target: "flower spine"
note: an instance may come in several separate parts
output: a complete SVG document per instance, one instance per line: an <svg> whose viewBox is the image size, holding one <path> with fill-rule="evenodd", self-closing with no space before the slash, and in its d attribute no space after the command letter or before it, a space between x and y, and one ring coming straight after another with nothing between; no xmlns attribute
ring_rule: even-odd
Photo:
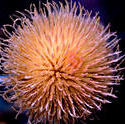
<svg viewBox="0 0 125 124"><path fill-rule="evenodd" d="M13 25L5 25L3 30L8 39L4 39L0 44L6 47L1 47L1 69L9 76L3 79L3 83L1 86L6 86L6 91L2 94L3 98L9 102L13 103L15 108L18 110L18 114L27 111L29 118L28 123L33 122L31 123L46 122L52 123L54 122L59 123L61 120L67 123L71 121L75 122L74 120L78 118L83 118L84 120L90 115L92 111L96 109L101 111L101 105L107 103L111 103L106 97L116 97L112 92L112 86L119 84L118 82L122 79L118 72L123 69L119 67L121 62L119 61L123 60L124 56L118 56L122 52L114 49L117 48L119 39L118 40L115 33L110 32L109 26L105 27L100 23L100 19L97 15L92 18L90 13L82 8L80 4L76 7L76 3L70 4L66 1L65 7L61 2L59 6L56 3L52 2L52 4L48 2L45 5L48 15L41 7L39 13L34 5L32 5L30 10L25 10L28 14L17 12L22 15L15 19ZM7 29L7 27L12 27L14 31L11 34ZM80 11L77 16L78 7ZM30 14L30 18L26 16ZM20 25L16 24L20 21Z"/></svg>

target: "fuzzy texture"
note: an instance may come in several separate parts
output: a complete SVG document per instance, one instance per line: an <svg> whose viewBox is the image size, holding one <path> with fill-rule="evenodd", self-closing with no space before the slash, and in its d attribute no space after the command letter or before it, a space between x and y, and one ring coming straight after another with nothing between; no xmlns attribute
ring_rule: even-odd
<svg viewBox="0 0 125 124"><path fill-rule="evenodd" d="M119 41L115 33L111 33L108 25L106 28L101 24L98 16L91 18L91 14L79 5L79 9L80 11L78 15L76 14L78 10L76 4L69 3L70 5L66 2L65 8L61 2L59 7L54 1L51 5L48 1L45 5L47 10L48 14L39 7L40 12L39 13L34 5L32 5L30 10L25 11L29 14L25 14L18 12L21 16L14 20L13 25L5 25L3 30L8 38L2 40L4 41L0 43L6 47L2 48L1 46L1 59L2 63L1 69L9 76L3 79L3 84L6 88L2 96L9 102L14 103L14 107L18 110L18 114L23 113L21 112L26 111L29 116L29 120L28 123L32 123L45 122L53 123L55 120L57 124L62 120L66 123L73 121L77 118L82 118L85 120L91 113L94 109L101 110L102 103L111 103L107 98L108 96L112 97L116 97L112 92L112 85L117 85L121 77L117 72L121 70L119 62L125 57L123 56L119 56L120 52L119 49L114 50L117 46ZM7 31L7 27L12 27L14 31L11 33ZM21 25L17 25L18 21L20 21ZM30 14L30 18L26 15Z"/></svg>

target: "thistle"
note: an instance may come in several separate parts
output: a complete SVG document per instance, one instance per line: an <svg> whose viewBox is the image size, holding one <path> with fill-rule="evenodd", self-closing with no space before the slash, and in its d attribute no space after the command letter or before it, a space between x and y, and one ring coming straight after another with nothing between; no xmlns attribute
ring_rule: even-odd
<svg viewBox="0 0 125 124"><path fill-rule="evenodd" d="M2 47L1 48L1 68L8 77L4 78L1 86L5 86L6 89L2 95L5 100L13 103L14 108L18 111L17 115L25 111L26 111L29 117L28 123L48 122L51 123L55 122L59 124L61 120L67 123L71 121L75 122L76 118L81 118L84 120L91 114L93 110L101 110L101 105L107 103L111 103L109 97L117 98L113 93L112 87L118 84L122 77L118 72L121 70L120 65L121 60L123 60L124 56L120 56L121 51L117 48L119 40L115 32L110 32L109 26L105 27L100 23L100 19L97 14L92 18L90 13L79 5L71 2L69 5L67 1L65 7L61 2L58 6L55 2L49 3L48 1L45 5L47 12L39 6L39 13L34 5L31 5L31 8L24 13L18 12L20 15L13 21L13 25L4 25L3 31L7 38L1 42ZM14 31L10 33L7 29L7 27L12 27ZM79 14L77 14L78 8L79 10Z"/></svg>

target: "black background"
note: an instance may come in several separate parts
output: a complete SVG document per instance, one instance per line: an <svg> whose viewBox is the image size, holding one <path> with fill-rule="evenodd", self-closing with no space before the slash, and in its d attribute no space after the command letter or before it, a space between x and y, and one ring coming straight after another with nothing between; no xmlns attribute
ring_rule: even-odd
<svg viewBox="0 0 125 124"><path fill-rule="evenodd" d="M119 41L120 46L120 50L122 50L124 55L125 51L125 13L124 0L76 0L82 3L83 6L90 11L91 10L93 11L93 15L96 13L94 12L99 12L99 17L100 15L102 24L106 26L109 22L111 25L111 31L115 32L116 31L119 38L121 38L120 43ZM124 97L124 90L125 86L124 81L121 81L121 85L116 88L118 92L116 93L118 97L117 99L113 100L113 103L111 104L103 105L103 108L101 112L97 112L96 115L95 120L93 121L87 121L88 124L98 123L99 124L105 123L107 124L112 123L124 124L125 122L125 109L124 104L125 106ZM16 10L21 11L22 11L27 8L28 10L29 8L30 3L36 3L37 7L38 6L38 2L39 0L0 0L0 29L2 28L3 23L4 24L11 23L11 21L9 18L10 15L14 14ZM0 124L2 124L2 120L8 124L26 124L26 119L27 119L23 114L19 116L20 117L16 120L14 119L15 113L11 111L10 106L11 105L4 101L3 100L1 96L0 99ZM46 0L41 0L42 3L46 3ZM3 35L1 30L0 30L0 37ZM58 0L53 0L57 2ZM64 2L65 1L61 0L60 1Z"/></svg>

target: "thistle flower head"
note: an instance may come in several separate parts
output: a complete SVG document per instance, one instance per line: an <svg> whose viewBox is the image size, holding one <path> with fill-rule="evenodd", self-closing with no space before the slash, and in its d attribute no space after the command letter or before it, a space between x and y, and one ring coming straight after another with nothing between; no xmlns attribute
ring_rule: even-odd
<svg viewBox="0 0 125 124"><path fill-rule="evenodd" d="M22 15L15 19L13 25L5 25L3 30L5 34L8 38L3 40L4 41L0 43L6 47L1 49L1 59L2 63L1 69L9 76L4 79L3 84L6 88L2 96L8 101L14 103L14 107L18 110L18 115L26 110L29 115L29 120L33 123L48 121L50 122L63 120L67 123L68 121L73 120L77 118L82 118L84 119L89 116L94 109L101 110L101 105L104 103L111 103L107 98L108 96L112 97L116 97L112 92L112 85L118 84L118 83L121 78L117 73L120 69L118 62L125 56L119 56L120 52L118 49L114 51L114 50L118 45L118 41L116 34L109 31L109 26L105 27L101 24L98 15L92 18L90 13L82 8L80 4L77 8L76 3L69 5L66 0L66 4L64 7L61 2L59 6L53 2L52 4L48 2L45 5L47 10L47 14L41 7L39 13L34 5L32 5L30 10L26 10L27 14L22 13L18 12ZM14 31L11 34L7 29L8 26L13 28ZM78 7L80 11L77 16ZM16 23L20 20L20 25ZM30 14L30 17L26 16Z"/></svg>

